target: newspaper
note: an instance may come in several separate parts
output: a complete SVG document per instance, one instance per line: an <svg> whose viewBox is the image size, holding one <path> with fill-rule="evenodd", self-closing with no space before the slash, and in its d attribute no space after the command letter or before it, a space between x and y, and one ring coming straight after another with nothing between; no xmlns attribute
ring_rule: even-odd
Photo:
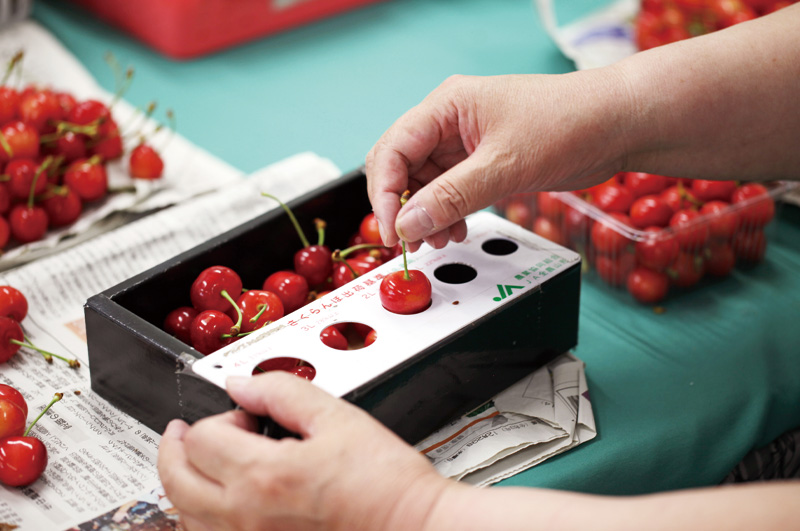
<svg viewBox="0 0 800 531"><path fill-rule="evenodd" d="M8 269L74 245L127 222L144 212L151 211L221 187L242 178L243 173L189 142L174 131L164 128L152 135L159 123L155 120L146 118L141 110L120 99L114 102L112 110L115 119L125 133L125 123L149 136L151 145L160 147L165 166L163 178L156 180L133 179L129 176L126 156L107 163L110 192L104 200L85 204L80 218L72 225L48 232L46 239L23 245L11 243L0 253L0 270ZM0 64L5 65L16 52L23 50L24 54L19 76L13 75L9 81L10 85L23 87L29 84L71 92L79 101L94 99L110 104L114 96L100 87L91 75L69 51L45 29L33 21L25 20L6 27L0 33ZM138 140L137 134L124 138L126 155Z"/></svg>
<svg viewBox="0 0 800 531"><path fill-rule="evenodd" d="M30 310L22 325L32 343L48 351L81 360L81 367L73 370L57 360L48 365L40 354L24 348L0 368L0 382L19 388L29 405L31 421L56 391L66 394L34 428L33 434L46 444L50 463L41 479L27 488L0 488L0 529L4 523L33 531L59 530L91 520L101 513L105 519L143 518L145 513L158 520L166 517L155 509L160 486L155 465L160 435L115 408L91 391L82 305L91 296L208 239L276 207L274 202L265 200L259 192L266 191L288 201L341 175L333 163L308 152L286 159L212 195L204 195L157 212L58 253L0 274L0 285L12 285L26 294ZM203 223L186 223L195 218ZM83 528L93 530L95 522ZM161 499L161 508L170 505Z"/></svg>
<svg viewBox="0 0 800 531"><path fill-rule="evenodd" d="M416 449L428 457L436 469L444 476L478 486L488 486L518 473L595 437L597 433L585 376L584 363L569 352L521 380L486 403L441 429L416 445Z"/></svg>

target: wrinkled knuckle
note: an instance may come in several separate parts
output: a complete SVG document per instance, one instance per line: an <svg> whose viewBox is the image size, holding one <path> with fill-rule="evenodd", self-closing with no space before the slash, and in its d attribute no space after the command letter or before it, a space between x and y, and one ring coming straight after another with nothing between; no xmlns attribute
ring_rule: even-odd
<svg viewBox="0 0 800 531"><path fill-rule="evenodd" d="M442 212L447 221L444 225L448 225L457 220L464 218L469 212L469 201L467 195L451 182L446 181L442 181L433 195L438 207L439 211Z"/></svg>

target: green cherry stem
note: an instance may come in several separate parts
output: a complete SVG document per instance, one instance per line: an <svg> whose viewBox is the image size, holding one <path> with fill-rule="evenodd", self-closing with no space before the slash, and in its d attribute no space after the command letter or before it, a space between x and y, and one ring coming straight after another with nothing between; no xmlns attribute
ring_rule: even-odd
<svg viewBox="0 0 800 531"><path fill-rule="evenodd" d="M48 156L42 163L36 171L34 176L29 194L27 205L29 209L33 208L35 196L34 194L37 181L42 174L49 167L53 160L51 156Z"/></svg>
<svg viewBox="0 0 800 531"><path fill-rule="evenodd" d="M63 397L63 393L55 393L53 398L50 402L40 413L27 428L23 434L23 437L27 437L29 433L33 427L39 420L56 402L60 401Z"/></svg>
<svg viewBox="0 0 800 531"><path fill-rule="evenodd" d="M315 218L314 221L318 235L318 246L324 246L325 236L326 222L319 218Z"/></svg>
<svg viewBox="0 0 800 531"><path fill-rule="evenodd" d="M406 246L406 242L402 240L402 252L404 268L404 280L410 280L410 277L408 267ZM403 192L400 198L401 207L405 205L410 197L410 189Z"/></svg>
<svg viewBox="0 0 800 531"><path fill-rule="evenodd" d="M222 297L229 301L235 309L237 313L237 321L234 326L231 330L231 334L235 336L238 335L241 328L243 318L242 311L226 290L222 289L220 293Z"/></svg>
<svg viewBox="0 0 800 531"><path fill-rule="evenodd" d="M342 262L350 271L353 276L353 279L357 278L360 276L341 254L343 254L339 249L333 251L331 255L332 262Z"/></svg>
<svg viewBox="0 0 800 531"><path fill-rule="evenodd" d="M295 228L300 238L304 248L310 247L309 242L302 230L296 218L290 208L278 198L266 192L262 192L262 196L264 196L277 201L287 214Z"/></svg>
<svg viewBox="0 0 800 531"><path fill-rule="evenodd" d="M6 71L3 77L0 81L0 86L5 85L10 77L12 73L18 64L20 64L24 54L23 50L19 50L11 59L8 64Z"/></svg>
<svg viewBox="0 0 800 531"><path fill-rule="evenodd" d="M22 347L31 349L41 354L48 363L52 363L52 358L54 357L67 363L71 369L80 367L80 362L76 359L70 359L60 355L45 350L37 347L28 341L27 342L19 341L15 339L10 339L9 341Z"/></svg>
<svg viewBox="0 0 800 531"><path fill-rule="evenodd" d="M374 244L364 243L355 245L344 250L337 250L341 258L346 258L352 254L358 251L366 249L380 249L385 247L379 244Z"/></svg>
<svg viewBox="0 0 800 531"><path fill-rule="evenodd" d="M249 319L249 322L253 323L257 322L260 317L265 311L267 309L267 305L266 304L262 304L259 311L256 315Z"/></svg>

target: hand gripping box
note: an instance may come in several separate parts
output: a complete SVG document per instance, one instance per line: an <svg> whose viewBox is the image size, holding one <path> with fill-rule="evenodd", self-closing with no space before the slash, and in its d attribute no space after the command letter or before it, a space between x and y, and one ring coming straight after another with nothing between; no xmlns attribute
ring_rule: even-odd
<svg viewBox="0 0 800 531"><path fill-rule="evenodd" d="M282 210L275 209L87 300L85 308L92 388L105 399L158 432L170 419L180 417L190 422L234 407L223 388L227 374L252 374L259 363L272 358L296 357L314 367L316 385L365 409L408 442L418 441L576 345L581 268L579 255L485 211L468 217L469 234L466 242L437 250L426 245L409 256L409 268L422 270L433 283L431 307L415 315L396 315L381 307L379 286L384 276L403 267L401 255L330 293L206 357L161 329L162 321L170 310L188 303L190 286L199 273L211 265L227 265L241 275L245 288L260 288L268 274L292 267L292 256L301 245L290 221ZM363 172L355 171L289 204L304 229L312 228L314 217L327 220L327 245L343 249L370 209ZM348 322L365 324L377 331L377 341L357 350L334 350L321 342L320 331L330 325Z"/></svg>

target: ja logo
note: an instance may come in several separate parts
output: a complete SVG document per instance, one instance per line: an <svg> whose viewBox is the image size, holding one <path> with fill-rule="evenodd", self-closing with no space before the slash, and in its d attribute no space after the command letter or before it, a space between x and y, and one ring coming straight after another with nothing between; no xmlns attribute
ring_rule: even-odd
<svg viewBox="0 0 800 531"><path fill-rule="evenodd" d="M497 302L501 301L507 297L512 295L512 289L523 289L523 286L509 285L497 285L500 295L499 297L494 297L493 300Z"/></svg>

